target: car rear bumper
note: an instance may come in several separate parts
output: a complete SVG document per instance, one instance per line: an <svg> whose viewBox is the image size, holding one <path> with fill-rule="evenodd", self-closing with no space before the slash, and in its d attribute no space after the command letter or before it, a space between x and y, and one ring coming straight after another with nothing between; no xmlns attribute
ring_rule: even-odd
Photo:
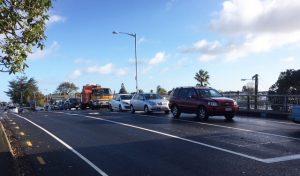
<svg viewBox="0 0 300 176"><path fill-rule="evenodd" d="M152 111L169 111L170 110L167 104L166 106L160 105L156 105L158 106L151 106L149 109Z"/></svg>
<svg viewBox="0 0 300 176"><path fill-rule="evenodd" d="M237 106L233 106L235 107L208 107L208 114L211 115L221 115L234 114L238 112L239 111L239 107Z"/></svg>

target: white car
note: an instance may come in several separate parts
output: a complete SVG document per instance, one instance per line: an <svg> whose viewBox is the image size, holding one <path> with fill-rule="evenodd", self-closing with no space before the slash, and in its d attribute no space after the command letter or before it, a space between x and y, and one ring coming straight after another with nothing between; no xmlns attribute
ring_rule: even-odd
<svg viewBox="0 0 300 176"><path fill-rule="evenodd" d="M116 94L112 97L114 98L110 101L110 109L111 111L115 110L122 111L126 110L130 110L130 100L132 97L132 95L130 94Z"/></svg>
<svg viewBox="0 0 300 176"><path fill-rule="evenodd" d="M14 106L9 106L7 107L8 111L8 112L13 113L18 113L19 111L18 107Z"/></svg>
<svg viewBox="0 0 300 176"><path fill-rule="evenodd" d="M146 113L148 113L156 111L164 111L166 115L167 114L170 112L169 105L169 101L157 94L151 93L142 93L138 94L135 94L130 101L130 109L131 113L134 113L136 111L143 111Z"/></svg>

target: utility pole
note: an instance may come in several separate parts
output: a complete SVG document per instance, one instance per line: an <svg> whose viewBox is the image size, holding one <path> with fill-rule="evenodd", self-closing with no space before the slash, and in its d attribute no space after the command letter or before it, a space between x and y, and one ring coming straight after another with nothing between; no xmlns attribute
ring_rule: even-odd
<svg viewBox="0 0 300 176"><path fill-rule="evenodd" d="M255 90L254 105L254 109L257 109L257 105L258 91L258 74L256 74L251 78L255 80Z"/></svg>

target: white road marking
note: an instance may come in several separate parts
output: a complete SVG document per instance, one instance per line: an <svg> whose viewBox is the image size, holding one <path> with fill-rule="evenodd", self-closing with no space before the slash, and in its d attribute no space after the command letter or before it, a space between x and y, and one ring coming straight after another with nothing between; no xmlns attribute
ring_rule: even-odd
<svg viewBox="0 0 300 176"><path fill-rule="evenodd" d="M46 163L44 159L40 156L39 156L37 157L36 157L40 165L46 165Z"/></svg>
<svg viewBox="0 0 300 176"><path fill-rule="evenodd" d="M109 120L97 117L81 115L77 114L71 114L74 115L80 116L92 119L99 120L116 124L133 128L149 132L165 136L176 139L191 143L203 146L221 151L232 154L236 155L250 159L261 162L266 163L263 159L256 157L229 150L222 148L214 146L196 141L189 139L166 133L158 131L145 128L138 126L133 125L119 122L111 120ZM68 113L67 115L69 115Z"/></svg>
<svg viewBox="0 0 300 176"><path fill-rule="evenodd" d="M104 121L116 124L146 131L177 139L184 141L214 149L228 153L236 155L250 159L261 162L269 164L279 162L293 160L300 159L300 154L291 155L278 157L271 158L267 158L265 159L252 156L222 148L207 144L192 140L174 135L154 130L133 125L115 121L111 120L104 119L99 117L88 116L77 114L63 113L65 114L74 116L78 116L90 118L92 119ZM219 127L250 132L258 133L261 134L275 136L289 139L300 140L299 138L295 138L268 133L260 132L256 131L237 128L219 125L217 125L205 123L191 121L178 119L180 121L184 121L192 123L197 123ZM157 116L143 115L141 116L146 116L155 117Z"/></svg>
<svg viewBox="0 0 300 176"><path fill-rule="evenodd" d="M92 112L94 113L89 113L87 114L94 115L98 115L100 113L98 112Z"/></svg>
<svg viewBox="0 0 300 176"><path fill-rule="evenodd" d="M108 175L94 164L89 160L77 151L72 147L56 136L55 135L44 128L42 127L30 120L17 114L13 114L16 116L23 119L40 129L52 137L67 148L88 164L90 166L97 172L101 175L104 176L108 176Z"/></svg>
<svg viewBox="0 0 300 176"><path fill-rule="evenodd" d="M300 138L297 138L286 136L270 133L263 132L257 131L246 129L233 127L220 125L208 123L192 121L188 120L178 119L171 119L177 121L181 121L186 122L199 124L204 125L217 127L230 129L242 131L247 132L262 134L266 135L279 137L289 139L300 141ZM163 119L160 117L148 115L144 115L140 114L140 116L146 116L158 118Z"/></svg>

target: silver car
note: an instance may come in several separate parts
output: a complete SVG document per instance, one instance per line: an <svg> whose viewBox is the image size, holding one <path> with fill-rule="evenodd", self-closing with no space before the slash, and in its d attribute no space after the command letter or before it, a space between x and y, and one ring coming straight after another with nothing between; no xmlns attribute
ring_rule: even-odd
<svg viewBox="0 0 300 176"><path fill-rule="evenodd" d="M141 93L139 94L135 94L130 101L130 109L131 113L134 113L136 111L144 111L145 113L149 113L155 111L164 111L167 115L170 111L169 106L168 107L169 101L157 94L151 93Z"/></svg>
<svg viewBox="0 0 300 176"><path fill-rule="evenodd" d="M119 111L130 110L130 100L132 97L132 95L130 94L116 94L112 97L114 98L110 101L110 110L112 111L117 110Z"/></svg>

